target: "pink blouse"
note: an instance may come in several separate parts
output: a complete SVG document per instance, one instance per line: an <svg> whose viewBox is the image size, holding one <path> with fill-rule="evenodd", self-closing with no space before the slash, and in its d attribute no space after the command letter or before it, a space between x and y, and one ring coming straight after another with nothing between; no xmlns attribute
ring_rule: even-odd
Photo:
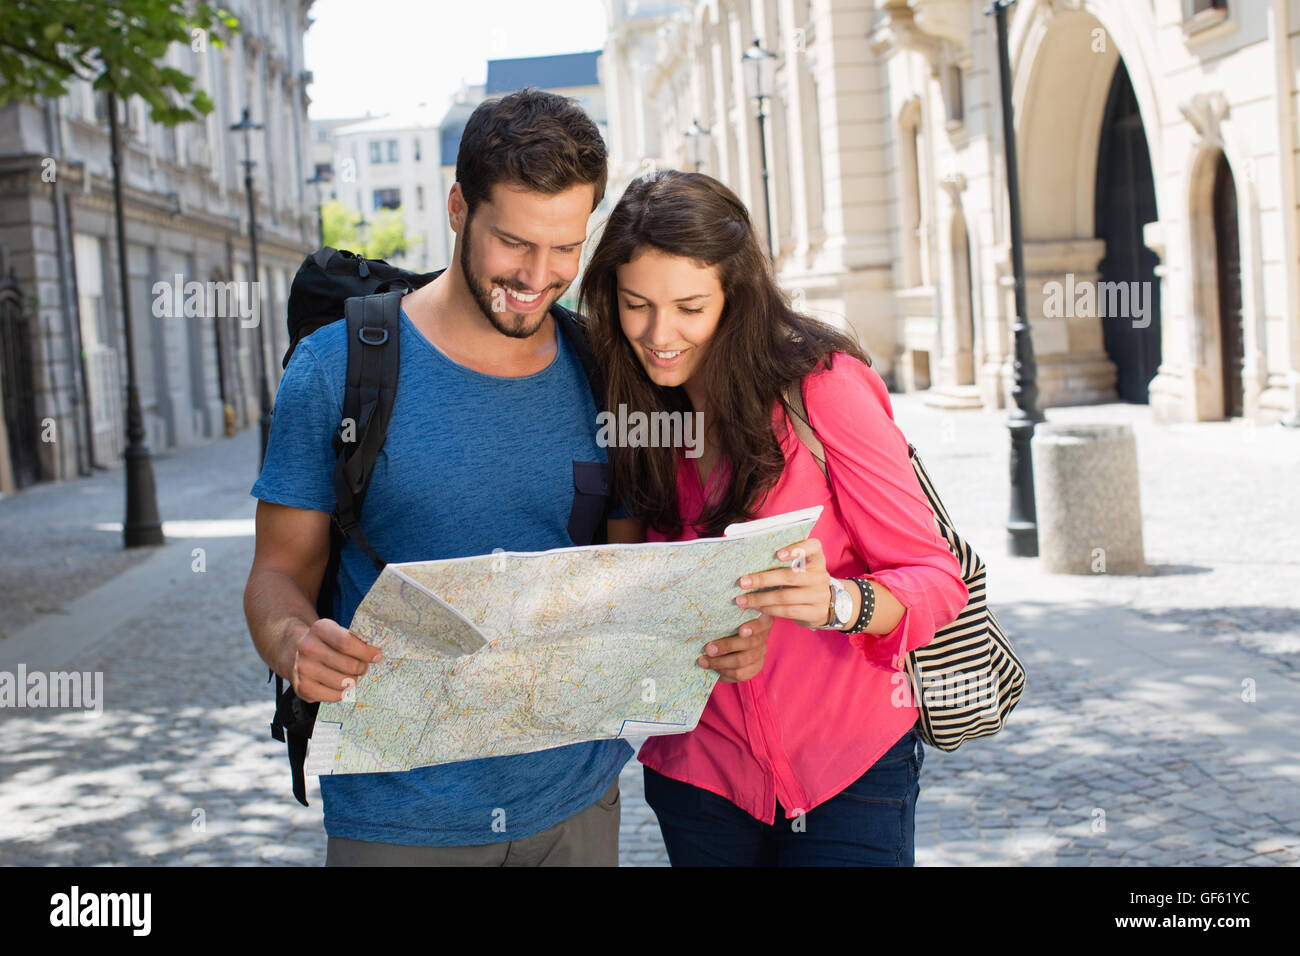
<svg viewBox="0 0 1300 956"><path fill-rule="evenodd" d="M872 367L839 352L830 371L820 367L804 381L806 413L825 449L830 484L792 428L782 440L787 467L754 516L764 517L822 504L825 508L811 535L821 541L829 573L836 578L866 577L887 587L906 609L897 627L885 635L848 635L832 630L810 630L781 617L772 625L762 671L748 681L716 684L695 731L649 738L641 748L637 759L657 772L723 796L758 820L773 825L777 800L792 818L830 799L867 771L915 722L919 713L906 694L905 655L931 641L936 630L955 620L969 599L958 561L941 536L909 460L906 440L895 424L886 386ZM677 540L692 540L705 497L693 460L682 456L678 479L679 503L685 526ZM779 402L772 412L778 435L785 413ZM725 462L710 477L710 484L726 472ZM647 539L661 542L666 537L649 529Z"/></svg>

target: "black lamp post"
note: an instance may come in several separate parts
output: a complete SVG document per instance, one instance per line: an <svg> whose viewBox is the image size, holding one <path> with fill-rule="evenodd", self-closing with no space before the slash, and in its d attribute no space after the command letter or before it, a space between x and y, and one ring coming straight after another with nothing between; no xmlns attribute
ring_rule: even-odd
<svg viewBox="0 0 1300 956"><path fill-rule="evenodd" d="M322 175L318 170L311 179L306 180L306 184L316 187L316 203L318 223L318 247L324 247L323 210L323 201L322 190L324 185L331 181L331 177Z"/></svg>
<svg viewBox="0 0 1300 956"><path fill-rule="evenodd" d="M1038 407L1038 393L1031 330L1026 320L1025 279L1018 176L1006 17L1006 8L1015 0L992 0L992 6L984 12L995 16L999 65L1005 158L1007 180L1014 286L1015 317L1012 327L1014 335L1013 383L1011 393L1017 407L1010 413L1007 423L1011 438L1010 466L1011 488L1010 512L1007 524L1009 554L1029 557L1038 556L1038 546L1031 443L1035 425L1045 420Z"/></svg>
<svg viewBox="0 0 1300 956"><path fill-rule="evenodd" d="M742 55L742 64L747 95L756 101L760 144L763 196L770 256L774 263L776 258L775 239L773 235L768 184L769 174L766 151L765 122L766 118L765 103L772 92L777 55L761 47L759 39L755 38L752 46Z"/></svg>
<svg viewBox="0 0 1300 956"><path fill-rule="evenodd" d="M164 538L158 505L149 449L144 443L143 417L139 399L133 338L121 174L120 132L117 114L117 98L111 86L107 91L107 107L109 116L111 157L123 325L127 358L127 447L125 451L126 504L124 526L124 546L128 548L164 544Z"/></svg>
<svg viewBox="0 0 1300 956"><path fill-rule="evenodd" d="M701 127L696 118L690 127L683 134L686 141L690 158L696 173L700 171L709 154L711 139L710 131Z"/></svg>
<svg viewBox="0 0 1300 956"><path fill-rule="evenodd" d="M262 125L251 121L249 109L244 107L241 122L232 125L230 129L244 134L245 157L243 161L245 173L245 188L248 200L251 273L251 288L256 298L257 320L257 336L261 415L259 421L261 433L261 451L260 463L264 463L267 451L272 413L270 393L267 381L267 365L263 332L262 309L258 255L255 195L253 189L250 133L262 129Z"/></svg>

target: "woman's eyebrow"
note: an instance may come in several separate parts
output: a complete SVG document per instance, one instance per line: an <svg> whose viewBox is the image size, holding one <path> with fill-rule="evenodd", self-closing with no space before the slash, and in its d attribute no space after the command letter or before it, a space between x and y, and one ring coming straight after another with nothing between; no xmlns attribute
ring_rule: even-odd
<svg viewBox="0 0 1300 956"><path fill-rule="evenodd" d="M686 302L703 298L708 298L712 295L708 293L698 293L691 295L675 299L674 302ZM619 291L628 294L633 295L648 302L652 301L649 297L622 286L619 286Z"/></svg>

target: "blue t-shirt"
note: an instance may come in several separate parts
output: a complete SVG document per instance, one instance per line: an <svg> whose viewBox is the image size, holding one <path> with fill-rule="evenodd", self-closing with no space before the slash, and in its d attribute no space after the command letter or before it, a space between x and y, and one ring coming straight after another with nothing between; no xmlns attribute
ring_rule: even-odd
<svg viewBox="0 0 1300 956"><path fill-rule="evenodd" d="M581 364L559 327L556 359L541 372L519 378L494 377L457 364L433 346L402 311L399 382L386 440L377 459L360 518L362 529L375 551L390 563L481 555L495 550L535 551L574 545L567 528L574 497L574 461L606 462L605 450L596 443L596 411ZM392 773L321 776L325 829L329 836L405 845L452 846L512 841L540 832L597 802L634 751L624 740L601 740L517 755L479 759ZM333 438L341 420L347 361L346 320L334 321L299 342L277 391L265 464L250 493L261 500L328 513L335 507ZM335 620L347 623L379 574L370 560L349 541L341 553Z"/></svg>

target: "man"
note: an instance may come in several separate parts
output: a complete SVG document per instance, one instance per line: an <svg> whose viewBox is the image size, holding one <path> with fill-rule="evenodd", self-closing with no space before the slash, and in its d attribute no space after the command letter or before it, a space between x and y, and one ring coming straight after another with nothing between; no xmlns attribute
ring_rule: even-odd
<svg viewBox="0 0 1300 956"><path fill-rule="evenodd" d="M385 561L401 562L572 546L566 530L574 495L573 462L606 460L596 440L596 409L578 357L548 312L577 274L587 221L605 192L607 157L599 131L579 107L555 94L525 90L478 106L463 132L447 211L456 236L451 264L438 278L402 299L401 359L395 407L362 509L362 530ZM623 740L599 740L532 753L459 762L398 773L322 776L328 865L617 865L618 773L633 751ZM346 322L340 319L300 341L279 387L266 463L251 493L259 498L255 557L243 602L251 634L261 657L307 701L337 701L379 653L344 628L378 573L350 541L342 551L334 620L316 618L315 599L328 556L330 510L334 507L332 436L340 424L346 367ZM746 680L760 670L770 617L713 644L706 663L727 680ZM626 539L633 524L611 520L610 540Z"/></svg>

